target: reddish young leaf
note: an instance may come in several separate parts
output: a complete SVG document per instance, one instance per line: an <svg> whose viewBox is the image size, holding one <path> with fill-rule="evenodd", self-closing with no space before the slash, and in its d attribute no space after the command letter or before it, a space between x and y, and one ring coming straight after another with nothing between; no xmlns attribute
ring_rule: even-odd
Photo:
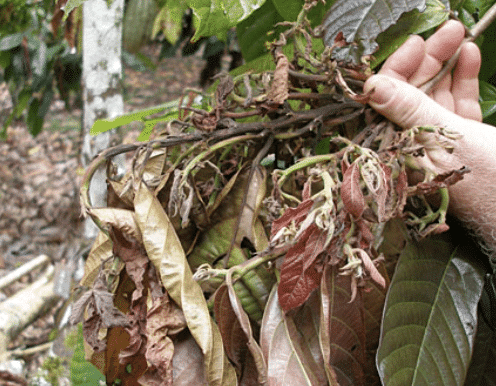
<svg viewBox="0 0 496 386"><path fill-rule="evenodd" d="M288 208L280 218L276 220L272 223L271 234L271 239L283 228L290 226L293 222L296 226L303 221L307 217L308 213L313 205L313 200L305 200L299 204L296 208Z"/></svg>
<svg viewBox="0 0 496 386"><path fill-rule="evenodd" d="M353 162L343 175L343 179L341 187L341 196L345 209L355 218L360 218L366 207L364 196L360 186L360 174L359 165L357 162Z"/></svg>
<svg viewBox="0 0 496 386"><path fill-rule="evenodd" d="M298 239L296 244L289 249L284 259L281 270L280 282L278 288L279 301L283 310L286 312L303 304L308 298L314 289L319 286L322 272L319 263L318 257L323 251L326 239L326 233L314 224L311 224Z"/></svg>
<svg viewBox="0 0 496 386"><path fill-rule="evenodd" d="M242 329L241 325L232 308L228 293L228 289L226 285L222 285L215 293L214 304L214 316L219 328L226 353L228 357L233 363L240 374L243 368L243 360L246 355L248 350L247 345L248 340Z"/></svg>
<svg viewBox="0 0 496 386"><path fill-rule="evenodd" d="M351 295L351 276L340 275L337 267L327 265L324 270L321 287L321 324L320 339L325 362L328 367L328 374L333 374L340 385L364 386L364 372L366 341L363 303L360 289L354 301L350 303Z"/></svg>

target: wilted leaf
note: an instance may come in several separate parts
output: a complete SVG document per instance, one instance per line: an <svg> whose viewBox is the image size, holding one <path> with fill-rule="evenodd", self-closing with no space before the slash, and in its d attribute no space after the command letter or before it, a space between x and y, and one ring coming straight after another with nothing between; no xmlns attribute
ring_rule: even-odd
<svg viewBox="0 0 496 386"><path fill-rule="evenodd" d="M155 299L151 307L148 311L146 319L146 331L147 333L146 352L145 356L148 364L148 368L140 378L140 382L148 386L159 386L172 385L173 379L173 373L172 362L174 351L173 341L169 336L170 332L176 333L187 327L182 313L169 299L167 295L163 295L162 297Z"/></svg>
<svg viewBox="0 0 496 386"><path fill-rule="evenodd" d="M124 233L128 235L133 237L136 241L141 242L141 233L137 225L134 213L130 210L113 208L92 208L87 211L93 217L95 217L101 222L103 226L108 227L112 226L120 230Z"/></svg>
<svg viewBox="0 0 496 386"><path fill-rule="evenodd" d="M119 359L121 364L133 363L138 358L144 357L145 353L147 337L145 326L146 326L147 296L145 289L145 277L149 264L149 260L142 246L135 240L128 240L120 230L113 228L109 231L113 242L113 249L114 255L118 256L125 264L126 273L136 286L131 296L130 309L128 315L129 325L125 329L129 333L130 341L129 345L119 353Z"/></svg>
<svg viewBox="0 0 496 386"><path fill-rule="evenodd" d="M271 102L278 105L282 105L288 97L289 93L289 86L288 82L289 76L288 72L289 70L289 59L281 52L276 53L276 68L274 72L274 78L271 84L267 97Z"/></svg>
<svg viewBox="0 0 496 386"><path fill-rule="evenodd" d="M376 50L378 46L375 40L379 34L395 23L404 12L410 11L416 8L420 11L425 10L425 0L407 0L399 2L392 0L362 0L358 1L342 0L337 0L333 5L323 23L325 30L324 40L327 46L332 46L338 33L342 32L347 42L354 44L335 50L337 59L347 61L352 60L356 63L360 63L360 57L364 55L370 55Z"/></svg>
<svg viewBox="0 0 496 386"><path fill-rule="evenodd" d="M366 206L364 196L360 184L360 167L357 162L353 162L347 169L343 176L343 181L341 187L341 196L345 209L355 218L360 218L364 211Z"/></svg>
<svg viewBox="0 0 496 386"><path fill-rule="evenodd" d="M278 286L278 291L279 301L283 310L286 312L303 304L308 298L314 289L319 286L321 280L322 270L321 263L318 259L326 243L327 233L312 223L300 236L294 245L288 250L281 267L280 282Z"/></svg>
<svg viewBox="0 0 496 386"><path fill-rule="evenodd" d="M194 281L183 249L174 229L160 203L142 182L138 187L135 199L135 206L137 221L143 236L144 245L148 255L158 272L165 288L170 296L183 311L189 329L204 353L205 359L205 368L208 382L212 385L221 385L230 386L236 384L236 377L234 369L228 361L223 348L220 334L217 326L211 319L203 293L199 285Z"/></svg>
<svg viewBox="0 0 496 386"><path fill-rule="evenodd" d="M204 360L202 352L195 340L189 332L190 331L185 331L176 338L174 340L174 345L173 368L174 386L208 386L205 375L204 368Z"/></svg>
<svg viewBox="0 0 496 386"><path fill-rule="evenodd" d="M474 259L474 247L458 246L446 238L436 237L409 244L403 252L398 262L390 287L385 307L380 345L377 354L378 370L384 385L408 385L419 384L444 385L462 385L467 371L474 343L475 331L477 323L477 306L483 286L482 272Z"/></svg>
<svg viewBox="0 0 496 386"><path fill-rule="evenodd" d="M319 378L311 371L314 366L306 364L309 362L315 362L313 356L304 354L309 349L303 350L301 345L306 343L298 338L293 320L289 317L285 315L279 304L276 287L274 287L269 298L263 317L260 340L262 351L267 362L268 376L269 385L274 386L283 386L292 385L305 386L303 385L313 386L320 385Z"/></svg>
<svg viewBox="0 0 496 386"><path fill-rule="evenodd" d="M112 257L112 242L108 236L104 232L99 232L91 248L90 252L86 261L84 271L84 275L80 282L80 285L88 287L92 286L98 275L101 269L102 263Z"/></svg>
<svg viewBox="0 0 496 386"><path fill-rule="evenodd" d="M309 199L302 202L295 208L290 208L286 209L283 215L272 223L271 234L271 240L276 236L281 229L288 228L292 223L296 226L306 219L308 214L314 203L314 201Z"/></svg>
<svg viewBox="0 0 496 386"><path fill-rule="evenodd" d="M363 302L360 290L354 300L350 302L351 298L351 276L340 275L336 266L326 266L322 280L321 291L321 327L320 338L325 362L328 367L328 373L331 379L335 378L341 386L364 386L364 371L366 342Z"/></svg>
<svg viewBox="0 0 496 386"><path fill-rule="evenodd" d="M214 315L218 325L226 352L229 358L237 368L238 372L242 373L244 359L248 351L247 344L247 338L243 331L239 321L236 317L230 302L227 286L223 285L216 291L214 301Z"/></svg>
<svg viewBox="0 0 496 386"><path fill-rule="evenodd" d="M101 328L108 328L118 326L128 326L128 320L126 316L113 305L113 295L108 291L104 280L104 276L100 275L96 281L92 289L87 292L79 299L74 303L71 316L71 323L76 324L84 319L84 312L87 308L88 317L83 323L83 331L86 342L91 346L94 351L100 351L104 350L107 343L99 338L99 332Z"/></svg>

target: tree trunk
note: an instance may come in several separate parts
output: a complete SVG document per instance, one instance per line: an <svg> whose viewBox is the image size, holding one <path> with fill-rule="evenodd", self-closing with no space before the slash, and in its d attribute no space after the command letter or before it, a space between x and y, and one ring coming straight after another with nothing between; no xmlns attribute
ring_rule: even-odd
<svg viewBox="0 0 496 386"><path fill-rule="evenodd" d="M83 6L83 91L84 105L83 122L84 138L82 152L82 163L85 168L97 153L109 146L110 132L101 133L92 137L89 132L96 119L113 118L123 113L122 80L121 48L122 42L122 27L124 0L113 0L109 7L106 0L87 0ZM90 186L90 197L94 206L106 206L106 193L105 169L101 168L95 175ZM97 229L92 220L88 218L85 224L85 237L90 238L96 237Z"/></svg>

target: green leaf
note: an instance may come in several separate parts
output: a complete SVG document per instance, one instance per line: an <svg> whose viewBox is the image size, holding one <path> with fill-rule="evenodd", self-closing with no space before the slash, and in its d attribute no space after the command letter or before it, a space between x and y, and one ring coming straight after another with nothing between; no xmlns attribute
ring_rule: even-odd
<svg viewBox="0 0 496 386"><path fill-rule="evenodd" d="M484 81L479 81L479 101L481 108L483 117L485 122L490 124L496 122L496 117L492 116L496 111L496 87Z"/></svg>
<svg viewBox="0 0 496 386"><path fill-rule="evenodd" d="M472 358L464 385L469 386L496 386L496 366L494 365L496 362L496 331L494 331L486 321L481 312L479 312L479 320Z"/></svg>
<svg viewBox="0 0 496 386"><path fill-rule="evenodd" d="M298 16L302 9L304 4L305 4L305 0L294 0L290 1L284 0L272 0L275 7L284 20L291 21L296 21ZM307 16L313 26L320 25L329 9L336 0L329 0L325 2L319 2L309 11Z"/></svg>
<svg viewBox="0 0 496 386"><path fill-rule="evenodd" d="M71 11L78 7L82 5L86 0L68 0L66 4L63 9L64 13L63 20L65 22Z"/></svg>
<svg viewBox="0 0 496 386"><path fill-rule="evenodd" d="M168 41L171 45L175 45L179 38L182 30L182 25L183 15L187 8L185 1L174 1L168 1L166 5L161 8L154 22L151 37L153 40L160 31Z"/></svg>
<svg viewBox="0 0 496 386"><path fill-rule="evenodd" d="M32 95L32 91L28 88L22 90L17 98L17 102L14 108L15 118L19 119L22 113L27 106L30 99Z"/></svg>
<svg viewBox="0 0 496 386"><path fill-rule="evenodd" d="M34 136L40 133L42 128L43 123L43 119L39 115L40 106L40 102L37 98L33 98L30 103L28 111L27 124L31 134Z"/></svg>
<svg viewBox="0 0 496 386"><path fill-rule="evenodd" d="M254 11L262 6L266 0L188 0L188 5L192 8L197 21L197 30L192 40L196 40L203 36L224 36L229 29L235 26L240 22L250 16Z"/></svg>
<svg viewBox="0 0 496 386"><path fill-rule="evenodd" d="M375 40L380 33L384 31L397 21L403 13L410 11L416 8L420 11L425 10L425 0L406 0L401 2L392 0L365 0L360 2L356 2L347 0L337 0L331 8L323 24L325 30L324 41L328 46L332 46L337 35L341 32L348 43L354 42L355 44L344 47L336 51L335 55L337 59L342 60L360 62L360 57L364 55L370 55L376 50L378 46Z"/></svg>
<svg viewBox="0 0 496 386"><path fill-rule="evenodd" d="M379 46L378 51L374 53L374 59L372 63L373 68L386 59L404 43L411 34L420 34L431 29L436 27L448 19L449 15L449 10L445 8L441 1L437 0L426 0L426 8L422 13L415 9L402 15L398 22L380 34L377 38L377 42Z"/></svg>
<svg viewBox="0 0 496 386"><path fill-rule="evenodd" d="M477 306L483 286L482 272L474 258L474 247L457 246L446 238L439 237L411 243L404 250L398 262L388 294L384 313L380 346L377 353L377 365L383 384L387 386L398 385L462 385L468 368L474 344L475 329L477 324Z"/></svg>
<svg viewBox="0 0 496 386"><path fill-rule="evenodd" d="M16 47L20 46L24 37L24 33L18 33L10 35L3 37L0 41L0 51L6 51Z"/></svg>
<svg viewBox="0 0 496 386"><path fill-rule="evenodd" d="M142 181L136 191L135 200L135 208L136 218L142 234L145 250L160 276L163 285L172 299L176 302L183 311L189 329L204 354L205 370L209 384L217 386L230 386L236 384L236 374L225 354L219 329L210 316L208 308L201 288L194 279L180 241L168 217L157 198L153 195Z"/></svg>
<svg viewBox="0 0 496 386"><path fill-rule="evenodd" d="M100 382L105 382L105 378L101 372L92 364L85 359L84 341L82 329L82 323L79 323L77 327L77 340L75 344L73 357L70 362L70 377L73 386L92 386L100 384Z"/></svg>
<svg viewBox="0 0 496 386"><path fill-rule="evenodd" d="M264 5L253 13L249 17L238 24L236 28L237 37L242 54L246 62L251 61L259 57L268 52L265 43L278 37L278 33L275 33L269 36L269 32L275 30L277 23L284 21L284 20L277 11L272 1L266 1ZM279 30L282 28L276 28Z"/></svg>

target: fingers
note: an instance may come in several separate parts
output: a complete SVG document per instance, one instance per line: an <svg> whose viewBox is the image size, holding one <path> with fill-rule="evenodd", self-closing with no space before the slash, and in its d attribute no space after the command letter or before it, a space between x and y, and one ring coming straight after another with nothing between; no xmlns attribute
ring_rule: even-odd
<svg viewBox="0 0 496 386"><path fill-rule="evenodd" d="M403 128L410 128L415 126L434 125L442 126L456 119L456 115L434 101L419 89L401 80L379 74L371 77L367 80L364 86L364 93L372 92L369 103L374 109Z"/></svg>
<svg viewBox="0 0 496 386"><path fill-rule="evenodd" d="M390 76L400 80L407 81L416 72L423 60L425 48L425 42L419 35L411 35L405 43L392 54L384 63L379 73L381 74Z"/></svg>
<svg viewBox="0 0 496 386"><path fill-rule="evenodd" d="M459 22L452 20L448 21L425 42L425 55L417 71L407 80L412 84L418 87L436 75L442 67L444 61L448 60L456 51L462 42L465 35L465 30L463 25Z"/></svg>
<svg viewBox="0 0 496 386"><path fill-rule="evenodd" d="M454 106L454 111L463 117L480 121L482 120L482 115L479 103L478 104L479 91L478 76L481 64L481 56L479 48L473 43L465 43L462 47L456 68L453 74L453 79L451 89L455 103Z"/></svg>

